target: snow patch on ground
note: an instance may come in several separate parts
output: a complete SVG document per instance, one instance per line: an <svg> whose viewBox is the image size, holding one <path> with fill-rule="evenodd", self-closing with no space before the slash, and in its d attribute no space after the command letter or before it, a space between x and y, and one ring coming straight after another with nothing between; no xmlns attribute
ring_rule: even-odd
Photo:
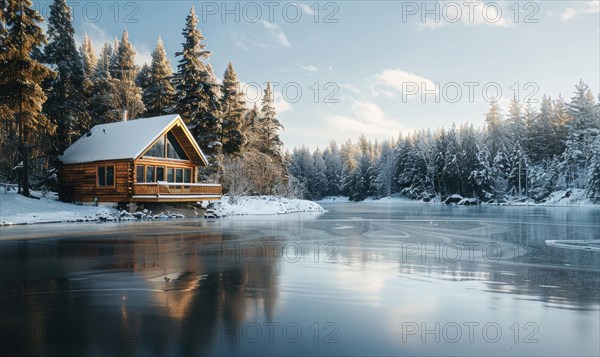
<svg viewBox="0 0 600 357"><path fill-rule="evenodd" d="M296 199L290 199L274 196L254 196L232 197L225 196L222 200L213 202L209 206L205 216L209 218L223 217L230 215L275 215L305 212L326 212L318 203L306 200Z"/></svg>
<svg viewBox="0 0 600 357"><path fill-rule="evenodd" d="M170 219L179 219L184 218L184 215L178 213L166 212L155 214L146 209L142 211L132 213L103 206L85 206L65 203L58 200L56 193L51 192L46 195L46 197L42 197L41 192L33 191L32 194L40 199L32 198L28 198L18 194L14 191L0 192L0 226L47 223L69 222L118 221Z"/></svg>
<svg viewBox="0 0 600 357"><path fill-rule="evenodd" d="M18 194L14 191L9 191L0 193L0 226L7 225L62 222L79 222L109 220L114 220L119 213L116 209L100 206L82 206L60 202L56 199L56 195L52 193L39 199L32 198L28 198ZM40 193L34 192L32 193L37 196Z"/></svg>

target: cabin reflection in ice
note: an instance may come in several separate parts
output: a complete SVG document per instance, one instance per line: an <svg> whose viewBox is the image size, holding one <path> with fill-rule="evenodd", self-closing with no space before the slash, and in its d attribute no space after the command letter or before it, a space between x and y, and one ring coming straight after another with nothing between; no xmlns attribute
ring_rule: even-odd
<svg viewBox="0 0 600 357"><path fill-rule="evenodd" d="M267 321L272 318L277 299L277 280L279 260L274 251L266 249L248 259L243 252L231 250L241 248L235 241L236 237L217 232L193 233L124 236L116 240L96 239L66 239L52 242L56 258L29 264L17 276L3 274L1 285L2 291L3 315L0 321L2 345L4 352L29 355L50 354L64 354L87 355L91 353L168 355L173 354L197 354L208 349L215 343L235 344L239 342L240 327L248 319ZM11 261L36 254L41 246L23 244L15 251ZM261 242L254 241L254 246L260 246ZM52 307L39 310L39 306Z"/></svg>

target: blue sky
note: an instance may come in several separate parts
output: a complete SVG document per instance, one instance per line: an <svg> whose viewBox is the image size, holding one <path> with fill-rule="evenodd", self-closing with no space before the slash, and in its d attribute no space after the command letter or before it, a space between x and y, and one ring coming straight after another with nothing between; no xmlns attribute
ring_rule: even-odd
<svg viewBox="0 0 600 357"><path fill-rule="evenodd" d="M469 122L481 127L491 97L498 97L503 108L515 94L522 103L526 99L540 100L543 94L571 98L574 84L581 78L589 84L596 95L600 87L600 1L514 1L502 2L468 1L339 1L276 2L194 1L67 1L73 8L76 35L79 42L85 31L92 37L96 50L126 29L138 53L137 62L149 61L158 36L162 38L174 69L176 65L175 52L180 50L183 39L181 32L191 6L195 7L201 21L199 27L206 38L207 49L213 51L210 62L220 78L228 62L232 60L249 100L257 100L257 88L263 89L266 81L276 82L276 106L285 129L281 136L287 148L299 145L324 147L332 139L342 142L349 138L355 139L362 133L373 139L383 139L416 130ZM36 2L35 6L46 16L50 2Z"/></svg>

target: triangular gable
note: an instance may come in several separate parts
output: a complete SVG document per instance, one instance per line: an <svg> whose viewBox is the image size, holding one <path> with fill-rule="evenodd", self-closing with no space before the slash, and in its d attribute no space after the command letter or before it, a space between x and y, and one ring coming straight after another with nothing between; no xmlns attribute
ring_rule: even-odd
<svg viewBox="0 0 600 357"><path fill-rule="evenodd" d="M147 145L135 155L134 159L138 159L142 157L156 142L159 139L170 131L173 131L183 149L191 161L196 163L200 163L206 166L208 163L206 158L189 130L179 115L170 125L166 127Z"/></svg>
<svg viewBox="0 0 600 357"><path fill-rule="evenodd" d="M73 164L100 161L128 159L137 159L142 154L162 135L169 130L176 128L182 132L189 142L186 152L193 162L207 164L206 158L179 115L175 114L149 118L142 118L134 120L97 125L92 128L68 148L58 159L65 164Z"/></svg>

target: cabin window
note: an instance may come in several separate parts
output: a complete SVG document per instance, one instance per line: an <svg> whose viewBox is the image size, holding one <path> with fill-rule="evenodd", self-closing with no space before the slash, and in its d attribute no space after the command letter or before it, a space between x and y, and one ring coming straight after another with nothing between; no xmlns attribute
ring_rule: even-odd
<svg viewBox="0 0 600 357"><path fill-rule="evenodd" d="M186 183L191 183L191 169L184 169L183 176L183 182Z"/></svg>
<svg viewBox="0 0 600 357"><path fill-rule="evenodd" d="M183 181L183 169L179 168L175 170L176 172L176 178L175 182L180 183L184 182Z"/></svg>
<svg viewBox="0 0 600 357"><path fill-rule="evenodd" d="M174 182L174 168L167 168L167 182Z"/></svg>
<svg viewBox="0 0 600 357"><path fill-rule="evenodd" d="M142 165L137 165L136 168L136 181L137 183L141 183L145 182L144 179L144 166Z"/></svg>
<svg viewBox="0 0 600 357"><path fill-rule="evenodd" d="M168 132L167 137L167 158L186 160L188 160L188 158L184 151L175 137L171 132Z"/></svg>
<svg viewBox="0 0 600 357"><path fill-rule="evenodd" d="M114 166L98 166L97 171L98 188L99 187L113 187L115 186L114 173Z"/></svg>
<svg viewBox="0 0 600 357"><path fill-rule="evenodd" d="M146 152L145 156L156 157L163 158L165 155L165 137L161 136L153 146Z"/></svg>
<svg viewBox="0 0 600 357"><path fill-rule="evenodd" d="M156 181L154 179L155 167L153 166L146 166L146 182L152 182Z"/></svg>
<svg viewBox="0 0 600 357"><path fill-rule="evenodd" d="M163 167L157 166L156 169L156 181L164 181L164 174L165 168Z"/></svg>

